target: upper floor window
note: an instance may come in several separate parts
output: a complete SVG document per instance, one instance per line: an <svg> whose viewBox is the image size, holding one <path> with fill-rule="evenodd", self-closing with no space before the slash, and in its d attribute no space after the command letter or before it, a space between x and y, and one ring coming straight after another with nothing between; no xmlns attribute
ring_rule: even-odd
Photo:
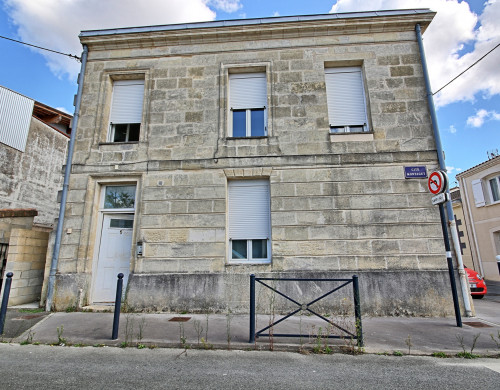
<svg viewBox="0 0 500 390"><path fill-rule="evenodd" d="M330 128L331 133L358 132L362 132L369 131L368 125L365 94L361 71L360 67L338 67L334 68L325 68L325 77Z"/></svg>
<svg viewBox="0 0 500 390"><path fill-rule="evenodd" d="M113 89L110 118L110 129L108 139L109 142L130 142L139 141L139 137L142 118L142 114L144 90L144 80L119 80L113 82Z"/></svg>
<svg viewBox="0 0 500 390"><path fill-rule="evenodd" d="M500 177L498 174L495 176L491 176L481 179L472 180L471 184L474 198L475 207L479 207L483 206L500 201Z"/></svg>
<svg viewBox="0 0 500 390"><path fill-rule="evenodd" d="M254 137L267 136L267 107L267 88L266 73L243 73L229 74L229 96L230 118L230 129L229 134L233 137Z"/></svg>

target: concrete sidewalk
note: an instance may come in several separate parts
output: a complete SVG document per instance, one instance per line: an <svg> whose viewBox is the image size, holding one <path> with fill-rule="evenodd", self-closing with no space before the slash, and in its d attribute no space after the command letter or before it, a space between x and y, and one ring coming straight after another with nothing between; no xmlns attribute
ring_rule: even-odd
<svg viewBox="0 0 500 390"><path fill-rule="evenodd" d="M327 345L352 349L357 343L348 336L343 339L332 339L318 338L318 333L326 334L327 323L318 318L309 316L293 316L274 327L274 333L301 333L307 335L301 338L259 337L253 345L249 343L249 315L197 314L121 314L118 340L111 340L113 317L113 313L97 313L81 312L67 313L59 312L49 314L20 336L8 341L17 342L37 342L45 344L57 344L61 342L68 345L122 346L126 343L135 348L139 343L147 347L173 347L239 349L268 349L287 350L311 349L319 345L323 348ZM500 321L496 323L475 318L463 318L464 326L458 329L454 318L424 318L379 317L375 318L363 318L362 322L366 353L392 353L397 350L408 354L408 340L412 344L411 353L429 355L435 352L442 352L452 354L462 351L461 343L469 353L475 336L479 334L473 352L482 355L499 355L500 349L491 336L500 344ZM269 324L269 315L258 315L256 329L260 330ZM354 329L353 323L340 318L333 321L349 330ZM340 334L332 329L330 334Z"/></svg>

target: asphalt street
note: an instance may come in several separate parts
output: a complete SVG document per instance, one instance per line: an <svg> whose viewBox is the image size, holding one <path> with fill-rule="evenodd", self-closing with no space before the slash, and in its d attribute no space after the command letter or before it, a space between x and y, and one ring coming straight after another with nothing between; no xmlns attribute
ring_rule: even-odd
<svg viewBox="0 0 500 390"><path fill-rule="evenodd" d="M55 347L39 345L0 344L0 389L149 389L242 389L246 388L263 389L382 389L428 389L432 388L447 389L497 389L500 382L500 359L481 359L471 360L405 356L401 357L370 355L305 355L287 352L237 351L211 351L168 349L126 349L103 347Z"/></svg>

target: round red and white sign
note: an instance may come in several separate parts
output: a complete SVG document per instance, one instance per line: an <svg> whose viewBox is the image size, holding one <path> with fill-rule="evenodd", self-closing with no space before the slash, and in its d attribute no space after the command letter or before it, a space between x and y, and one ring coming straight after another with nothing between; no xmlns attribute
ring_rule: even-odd
<svg viewBox="0 0 500 390"><path fill-rule="evenodd" d="M432 173L429 177L428 182L428 186L429 190L432 194L436 195L445 191L446 190L446 186L447 180L445 173L440 171L437 171Z"/></svg>

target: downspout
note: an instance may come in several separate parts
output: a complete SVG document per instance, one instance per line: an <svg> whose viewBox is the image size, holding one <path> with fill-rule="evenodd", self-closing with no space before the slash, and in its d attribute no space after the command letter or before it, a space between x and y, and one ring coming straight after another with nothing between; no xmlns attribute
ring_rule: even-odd
<svg viewBox="0 0 500 390"><path fill-rule="evenodd" d="M416 24L415 29L420 52L423 71L426 87L428 104L431 116L432 124L438 157L440 170L446 171L446 167L439 131L438 124L428 72L422 38L420 24ZM468 289L468 280L465 273L461 252L457 230L452 207L451 200L446 202L446 209L448 218L448 222L457 259L461 288L466 316L471 318L472 314L470 299L470 295ZM446 192L448 199L451 199L449 189L447 187Z"/></svg>
<svg viewBox="0 0 500 390"><path fill-rule="evenodd" d="M75 102L75 110L73 118L73 125L69 144L66 164L64 178L61 202L54 246L51 262L48 284L46 303L45 307L46 311L51 311L52 307L55 283L55 279L58 263L63 227L67 198L72 162L76 132L78 123L84 76L86 67L88 51L87 45L83 45L83 50L81 58L81 70L77 81L78 85L78 89Z"/></svg>

